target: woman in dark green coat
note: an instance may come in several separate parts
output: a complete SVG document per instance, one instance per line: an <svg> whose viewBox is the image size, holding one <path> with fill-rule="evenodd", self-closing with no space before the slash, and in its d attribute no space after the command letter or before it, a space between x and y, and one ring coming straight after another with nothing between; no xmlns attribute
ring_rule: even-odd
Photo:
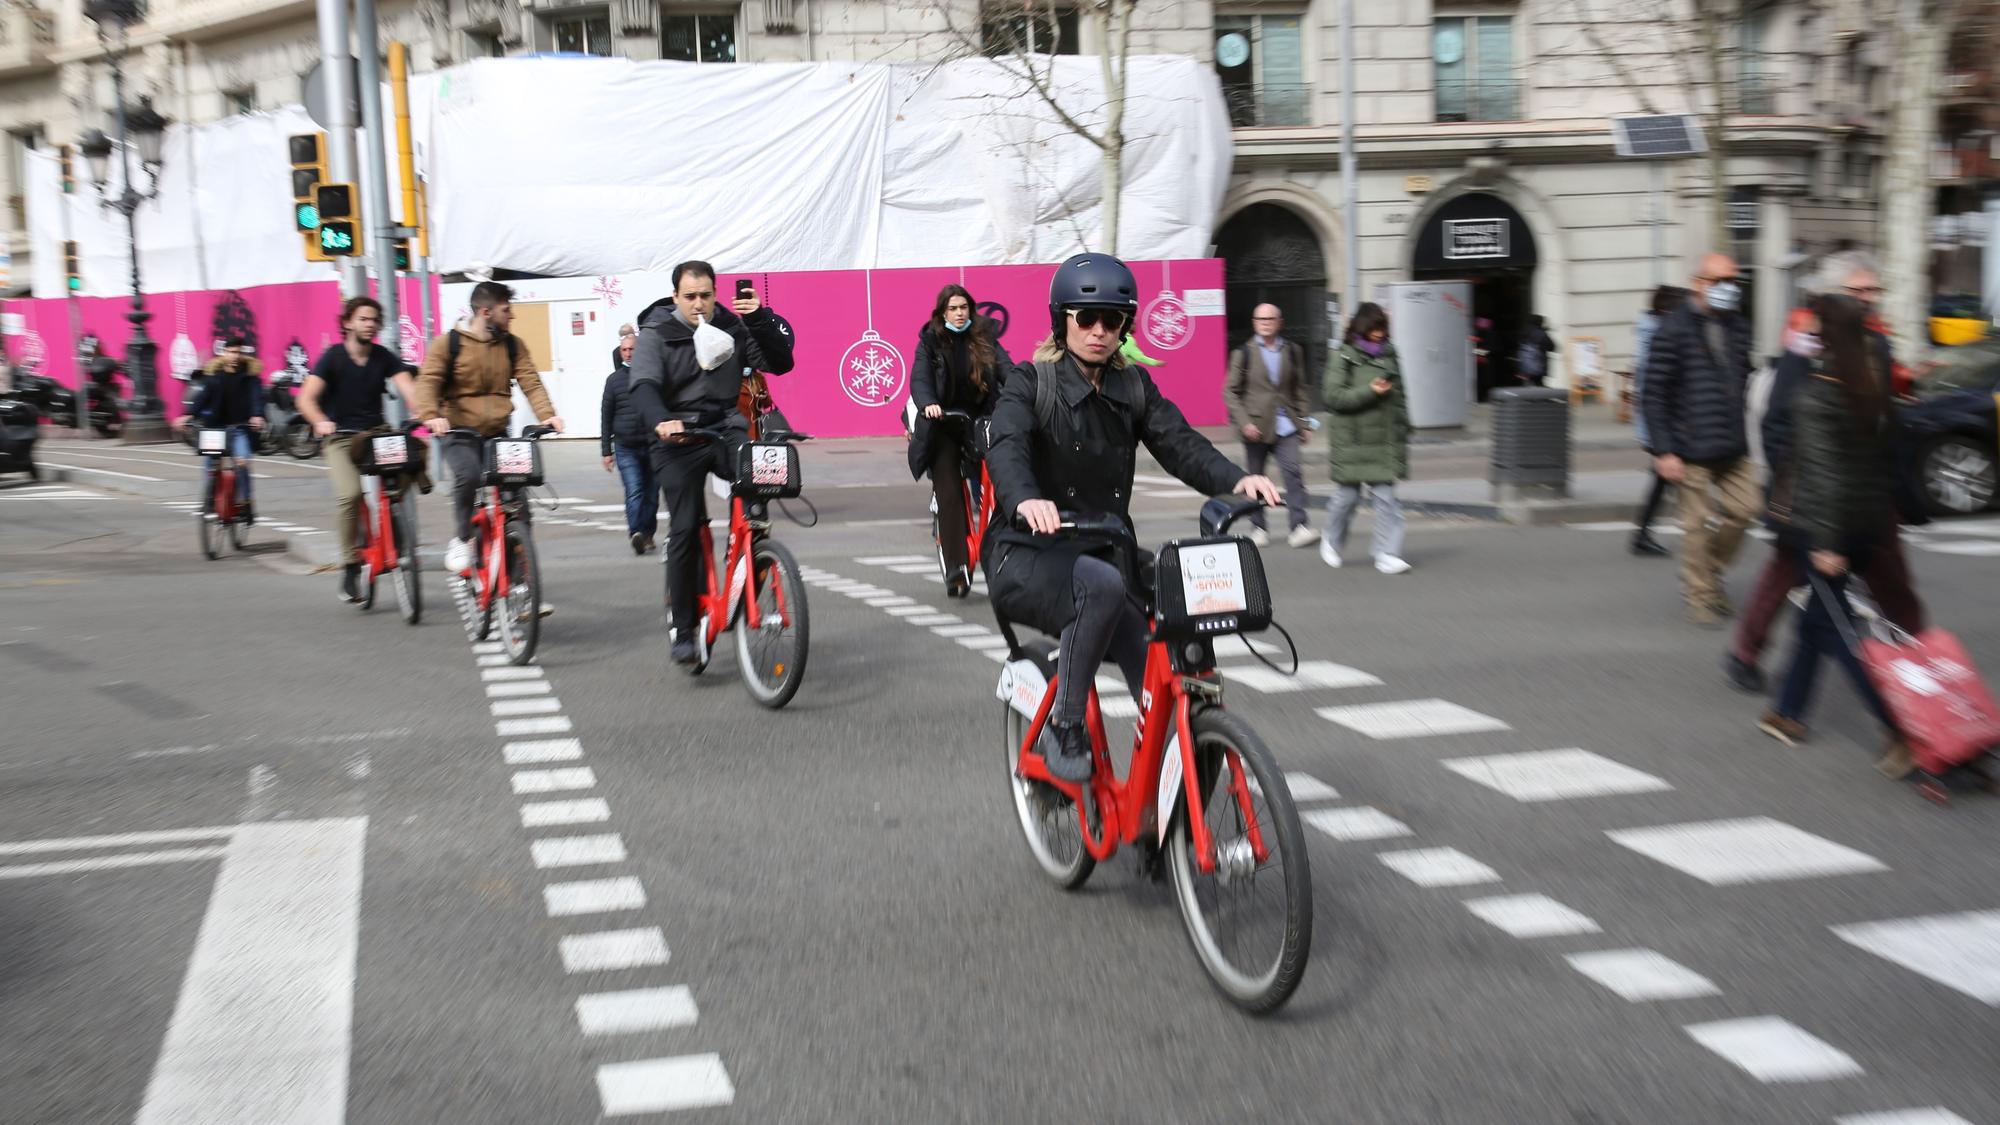
<svg viewBox="0 0 2000 1125"><path fill-rule="evenodd" d="M1373 555L1376 569L1385 574L1405 574L1411 567L1401 556L1405 523L1394 482L1408 477L1409 422L1404 389L1394 350L1388 339L1388 317L1379 305L1364 302L1355 312L1341 346L1329 361L1324 394L1332 416L1328 424L1330 471L1336 488L1328 503L1328 525L1320 546L1321 558L1331 567L1340 567L1347 534L1364 485L1369 489L1374 512Z"/></svg>

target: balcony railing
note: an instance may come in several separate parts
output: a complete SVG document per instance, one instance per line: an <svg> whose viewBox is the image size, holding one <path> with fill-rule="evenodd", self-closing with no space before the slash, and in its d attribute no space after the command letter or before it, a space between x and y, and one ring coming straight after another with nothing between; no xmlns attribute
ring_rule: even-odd
<svg viewBox="0 0 2000 1125"><path fill-rule="evenodd" d="M1303 84L1267 84L1253 86L1226 87L1224 91L1232 125L1239 128L1247 127L1307 125L1311 123L1311 86Z"/></svg>
<svg viewBox="0 0 2000 1125"><path fill-rule="evenodd" d="M1510 80L1480 80L1439 82L1435 92L1436 120L1440 122L1503 121L1517 120L1520 116L1519 82Z"/></svg>

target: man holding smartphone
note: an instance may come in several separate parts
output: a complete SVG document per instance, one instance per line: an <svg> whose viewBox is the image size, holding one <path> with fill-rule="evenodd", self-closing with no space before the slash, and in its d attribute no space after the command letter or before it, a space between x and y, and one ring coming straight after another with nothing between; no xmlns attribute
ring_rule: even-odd
<svg viewBox="0 0 2000 1125"><path fill-rule="evenodd" d="M651 304L640 316L638 338L630 363L630 399L648 429L659 438L652 451L653 466L669 513L666 570L674 638L672 657L677 664L692 664L696 658L693 630L700 577L698 529L706 524L705 478L710 472L731 480L737 448L747 436L746 420L736 408L746 369L784 375L794 364L789 326L762 306L749 279L739 280L731 306L718 307L716 270L705 261L687 261L673 267L674 295ZM727 442L682 442L677 435L690 427L726 429L734 436Z"/></svg>

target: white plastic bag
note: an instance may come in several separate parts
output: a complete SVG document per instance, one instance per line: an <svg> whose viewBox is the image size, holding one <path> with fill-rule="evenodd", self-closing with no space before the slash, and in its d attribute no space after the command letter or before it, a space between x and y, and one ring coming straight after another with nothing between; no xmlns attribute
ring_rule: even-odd
<svg viewBox="0 0 2000 1125"><path fill-rule="evenodd" d="M693 334L693 344L698 363L703 371L713 370L720 366L734 354L735 347L733 337L727 332L717 328L704 319L696 328Z"/></svg>

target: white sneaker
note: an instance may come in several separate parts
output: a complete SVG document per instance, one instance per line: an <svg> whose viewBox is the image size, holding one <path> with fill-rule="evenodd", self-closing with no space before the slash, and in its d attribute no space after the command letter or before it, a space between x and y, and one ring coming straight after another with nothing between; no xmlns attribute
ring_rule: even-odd
<svg viewBox="0 0 2000 1125"><path fill-rule="evenodd" d="M1253 526L1247 534L1246 538L1255 545L1261 548L1269 545L1269 535L1265 529Z"/></svg>
<svg viewBox="0 0 2000 1125"><path fill-rule="evenodd" d="M1329 539L1321 536L1319 546L1319 553L1323 562L1331 568L1340 568L1343 564L1342 558Z"/></svg>
<svg viewBox="0 0 2000 1125"><path fill-rule="evenodd" d="M1320 537L1310 526L1300 525L1291 531L1287 540L1289 546L1296 549L1308 547L1318 541Z"/></svg>
<svg viewBox="0 0 2000 1125"><path fill-rule="evenodd" d="M471 569L473 561L472 543L453 537L448 543L445 555L444 566L447 571L454 574L462 573Z"/></svg>
<svg viewBox="0 0 2000 1125"><path fill-rule="evenodd" d="M1388 575L1397 575L1405 573L1412 569L1410 564L1398 557L1390 555L1382 555L1375 558L1375 568L1381 573Z"/></svg>

